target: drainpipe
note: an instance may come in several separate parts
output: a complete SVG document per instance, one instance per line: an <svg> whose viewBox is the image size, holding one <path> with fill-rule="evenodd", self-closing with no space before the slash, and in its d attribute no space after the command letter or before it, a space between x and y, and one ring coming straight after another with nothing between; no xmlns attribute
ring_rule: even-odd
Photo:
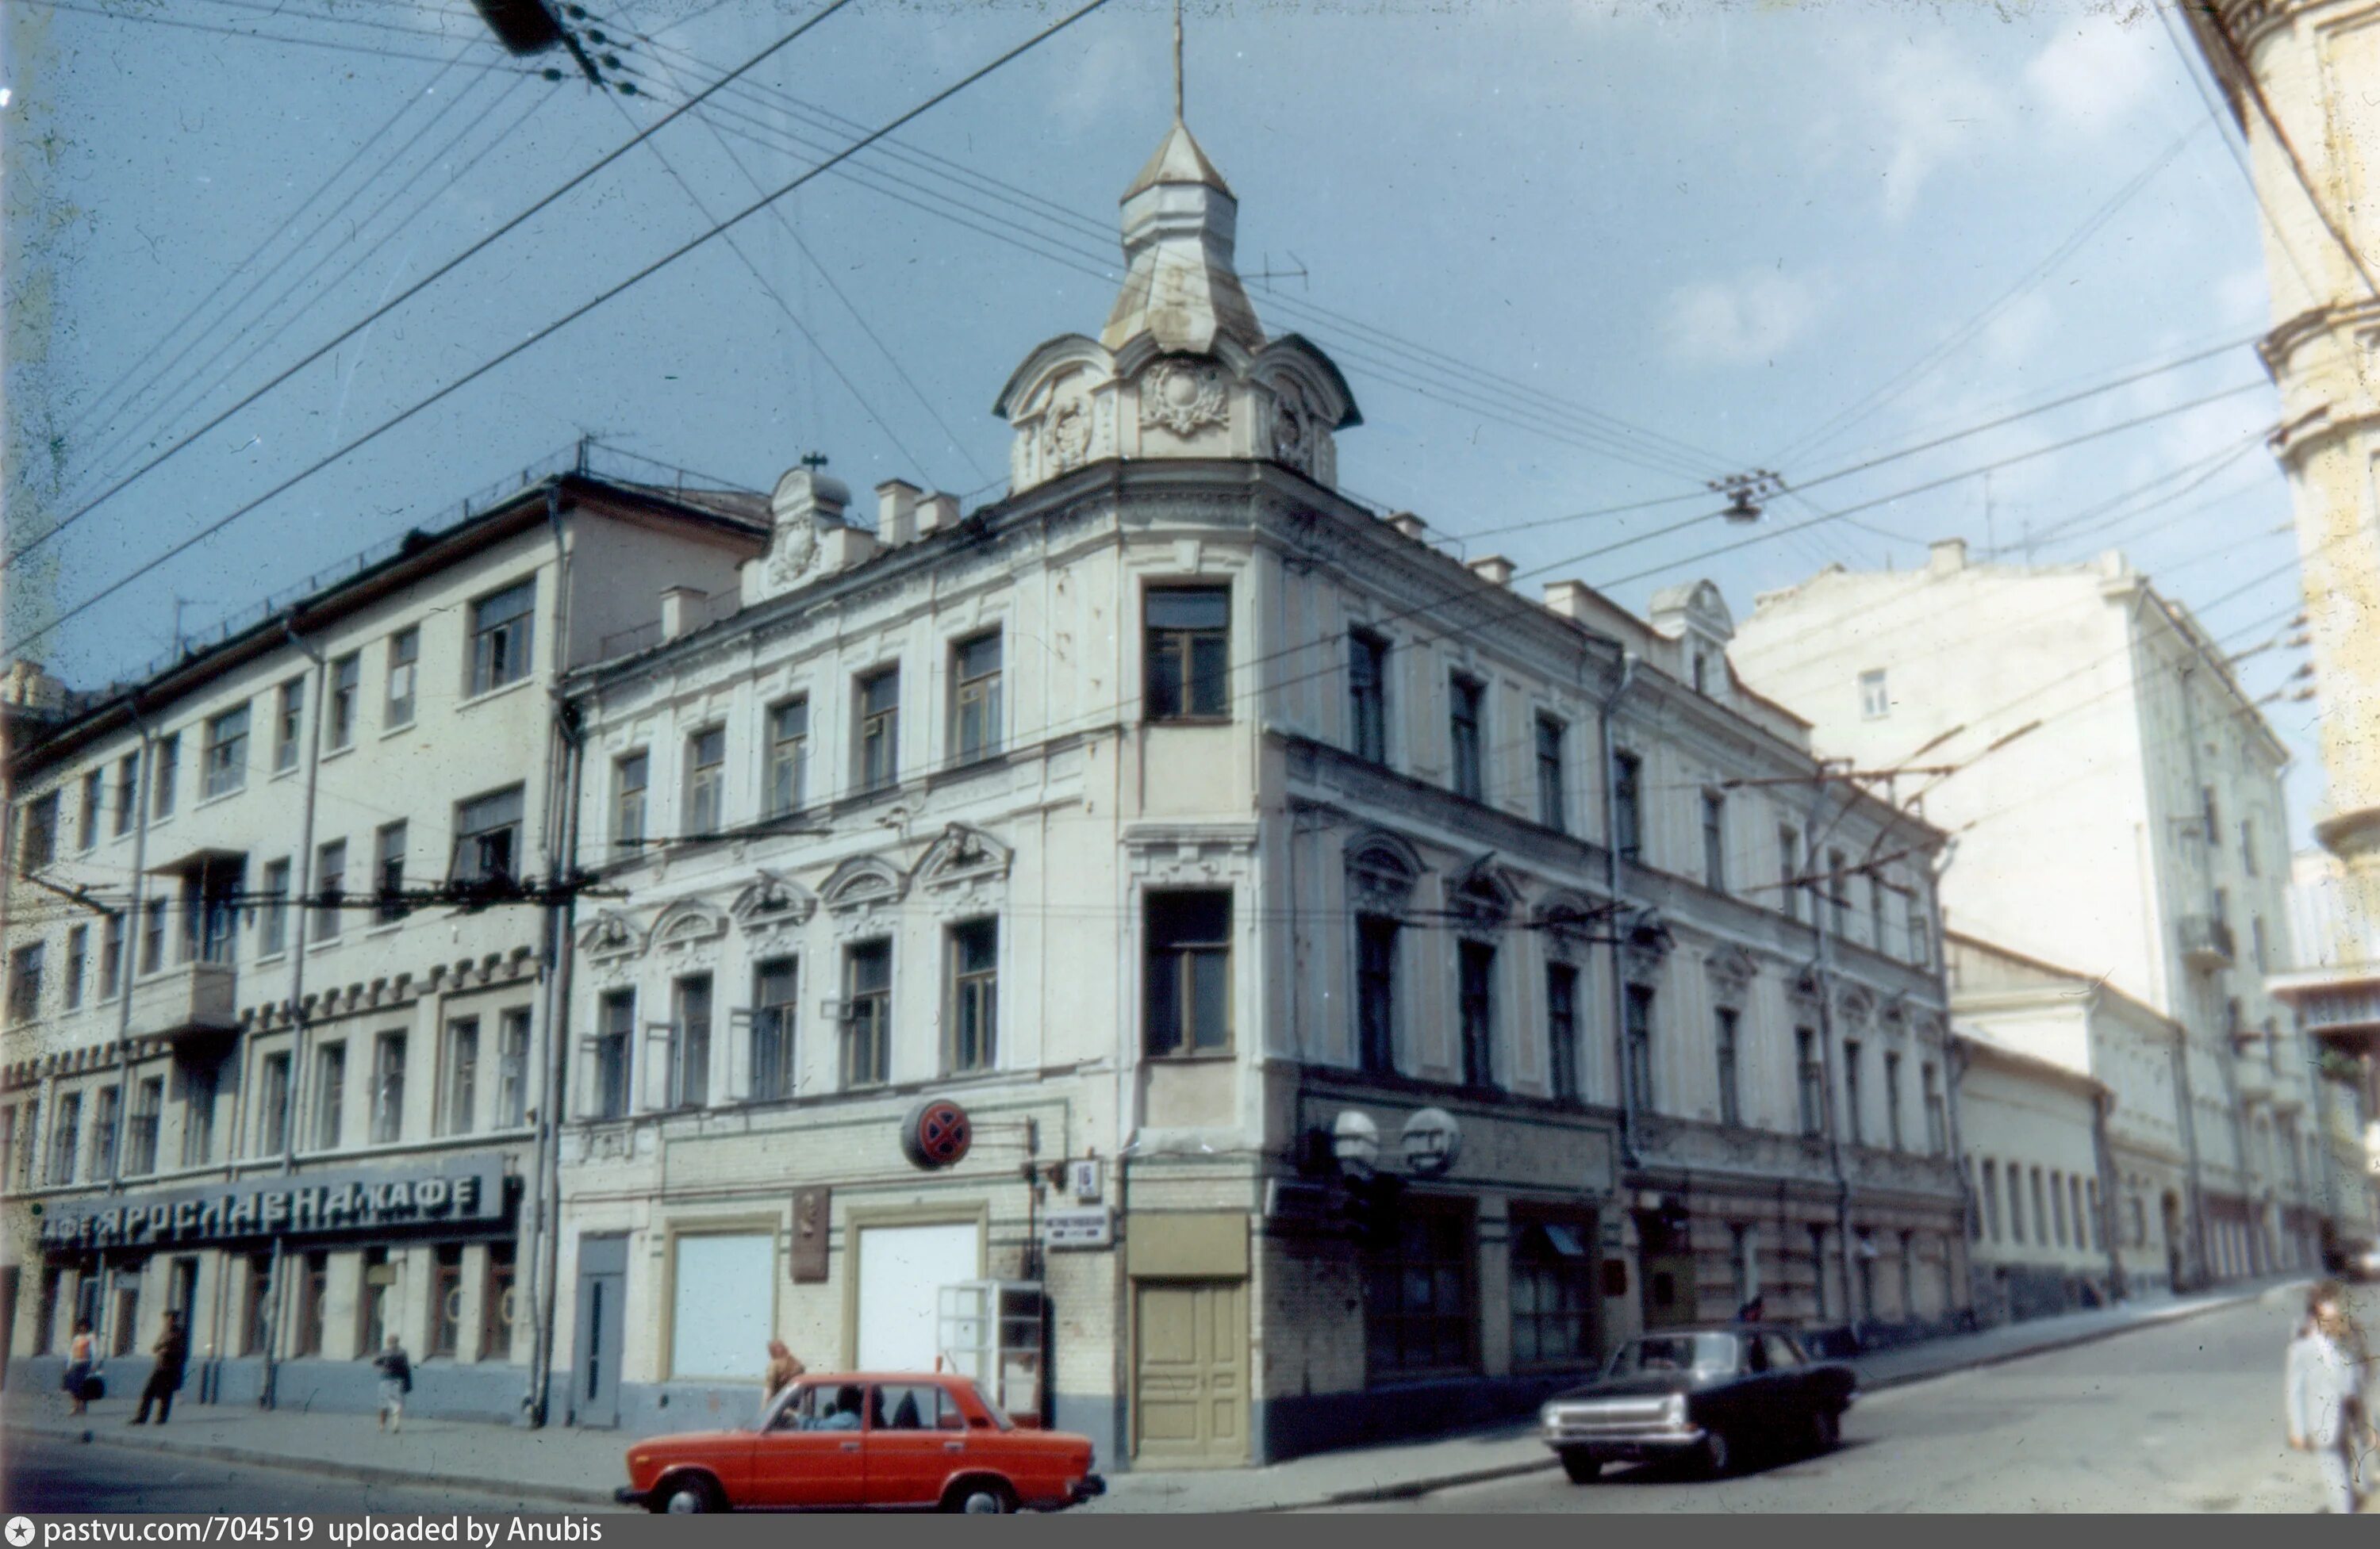
<svg viewBox="0 0 2380 1549"><path fill-rule="evenodd" d="M1622 887L1621 862L1617 842L1614 720L1618 706L1631 685L1638 661L1634 654L1623 651L1618 674L1611 690L1598 706L1598 739L1600 751L1602 806L1606 823L1605 865L1607 896L1613 913L1614 927L1608 935L1611 971L1609 995L1619 1090L1620 1145L1622 1164L1632 1169L1643 1166L1636 1145L1633 1091L1628 1077L1623 956L1617 922Z"/></svg>
<svg viewBox="0 0 2380 1549"><path fill-rule="evenodd" d="M2219 1059L2234 1144L2234 1164L2248 1220L2244 1223L2251 1277L2262 1272L2261 1233L2254 1229L2253 1209L2255 1179L2252 1169L2236 1071L2237 1042L2234 1030L2228 1023L2228 1002L2222 1035L2222 1050ZM2192 794L2203 800L2204 789L2192 685L2194 665L2180 669L2182 708L2190 762ZM2217 836L2210 831L2205 836L2207 863L2205 866L2206 898L2210 922L2221 920L2215 908L2216 892L2212 857L2218 847Z"/></svg>
<svg viewBox="0 0 2380 1549"><path fill-rule="evenodd" d="M1955 857L1958 842L1954 837L1948 841L1931 865L1932 882L1925 902L1925 925L1930 933L1929 957L1942 979L1946 1026L1943 1054L1946 1080L1946 1119L1949 1146L1962 1202L1962 1230L1957 1251L1966 1268L1964 1278L1968 1313L1974 1315L1974 1289L1972 1245L1977 1240L1982 1210L1969 1182L1960 1121L1959 1090L1964 1067L1954 1025L1950 1023L1948 981L1948 947L1941 908L1942 879Z"/></svg>
<svg viewBox="0 0 2380 1549"><path fill-rule="evenodd" d="M291 1067L280 1169L284 1176L294 1172L298 1137L306 1108L304 1099L310 1026L303 988L311 912L304 902L313 895L314 837L328 659L298 633L290 616L282 619L285 640L314 665L309 708L301 707L300 732L307 741L307 769L301 810L300 841L292 869L296 885L289 902L290 1016L292 1023ZM287 1257L285 1234L275 1233L268 1285L272 1303L267 1328L264 1374L258 1399L261 1409L276 1409L279 1352L288 1301L285 1271Z"/></svg>
<svg viewBox="0 0 2380 1549"><path fill-rule="evenodd" d="M140 936L144 907L146 842L152 798L154 732L140 713L137 690L128 701L128 712L140 734L133 794L135 808L135 848L129 898L118 966L118 1023L116 1044L119 1076L115 1143L108 1185L111 1194L122 1192L124 1156L131 1102L134 1096L130 1028L132 987L138 973ZM111 1263L105 1269L98 1333L102 1353L113 1347L118 1267Z"/></svg>
<svg viewBox="0 0 2380 1549"><path fill-rule="evenodd" d="M530 1388L523 1402L522 1422L534 1429L547 1423L554 1343L559 1262L559 1152L563 1106L565 1101L576 892L567 890L546 910L545 1073L540 1099L528 1192L536 1210L528 1253L523 1255L531 1277L536 1322L530 1361ZM552 639L555 682L550 689L554 735L562 748L562 845L558 853L552 842L555 792L548 786L548 877L557 883L575 874L579 847L579 787L585 741L560 684L566 666L570 555L564 530L559 480L547 483L547 515L555 552L555 598Z"/></svg>
<svg viewBox="0 0 2380 1549"><path fill-rule="evenodd" d="M1837 1061L1832 1019L1832 980L1828 926L1833 909L1834 887L1841 879L1829 877L1830 887L1813 895L1815 950L1809 971L1816 987L1819 1017L1819 1036L1830 1163L1835 1178L1845 1307L1856 1344L1868 1309L1860 1305L1852 1267L1855 1246L1852 1224L1852 1192L1844 1157L1840 1116L1836 1113ZM1826 804L1825 765L1821 762L1819 782L1815 785L1809 824L1814 856ZM1824 1265L1816 1266L1822 1280Z"/></svg>
<svg viewBox="0 0 2380 1549"><path fill-rule="evenodd" d="M2100 1180L2098 1224L2102 1245L2108 1262L2110 1295L2117 1300L2124 1300L2126 1293L2126 1277L2115 1227L2115 1204L2118 1189L2107 1121L2114 1104L2113 1094L2104 1089L2094 1094L2093 1129L2095 1164Z"/></svg>

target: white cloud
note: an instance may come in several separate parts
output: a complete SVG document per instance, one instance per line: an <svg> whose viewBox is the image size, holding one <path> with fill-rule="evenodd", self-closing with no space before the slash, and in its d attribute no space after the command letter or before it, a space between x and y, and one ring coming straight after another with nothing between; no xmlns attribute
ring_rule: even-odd
<svg viewBox="0 0 2380 1549"><path fill-rule="evenodd" d="M1758 270L1732 281L1703 281L1680 287L1671 294L1668 332L1672 355L1690 365L1718 365L1770 360L1809 333L1823 307L1818 288L1808 281Z"/></svg>
<svg viewBox="0 0 2380 1549"><path fill-rule="evenodd" d="M2008 117L2008 104L1999 89L1972 65L1966 52L1948 41L1930 39L1918 42L1905 42L1887 52L1867 77L1867 89L1874 101L1875 119L1885 132L1884 211L1888 219L1897 222L1908 216L1930 175L1945 163L1988 142Z"/></svg>
<svg viewBox="0 0 2380 1549"><path fill-rule="evenodd" d="M2163 38L2145 7L2136 6L2119 15L2103 11L2082 18L2058 34L2025 67L2025 81L2037 103L2059 128L2102 134L2125 123L2134 108L2146 100L2155 82L2153 56Z"/></svg>

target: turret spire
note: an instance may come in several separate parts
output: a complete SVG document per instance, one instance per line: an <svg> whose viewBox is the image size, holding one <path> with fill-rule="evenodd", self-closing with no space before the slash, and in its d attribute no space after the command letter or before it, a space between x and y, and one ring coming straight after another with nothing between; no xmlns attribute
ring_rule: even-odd
<svg viewBox="0 0 2380 1549"><path fill-rule="evenodd" d="M1181 124L1184 117L1183 0L1175 0L1173 35L1174 120Z"/></svg>

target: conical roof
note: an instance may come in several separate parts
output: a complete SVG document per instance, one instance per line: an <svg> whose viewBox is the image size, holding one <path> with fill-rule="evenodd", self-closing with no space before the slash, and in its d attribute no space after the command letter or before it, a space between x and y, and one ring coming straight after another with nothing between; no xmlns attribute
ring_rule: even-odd
<svg viewBox="0 0 2380 1549"><path fill-rule="evenodd" d="M1126 200L1158 184L1198 184L1231 195L1227 183L1204 152L1182 119L1176 117L1168 135L1122 198Z"/></svg>

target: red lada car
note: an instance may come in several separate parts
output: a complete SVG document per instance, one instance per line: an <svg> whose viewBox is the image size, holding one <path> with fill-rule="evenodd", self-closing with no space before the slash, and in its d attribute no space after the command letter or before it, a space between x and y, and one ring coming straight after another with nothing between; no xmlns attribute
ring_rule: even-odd
<svg viewBox="0 0 2380 1549"><path fill-rule="evenodd" d="M625 1454L629 1485L616 1492L617 1499L658 1513L736 1510L935 1510L999 1513L1025 1508L1061 1509L1104 1492L1087 1437L1018 1426L967 1377L941 1373L808 1376L774 1398L754 1429L668 1435L635 1443Z"/></svg>

